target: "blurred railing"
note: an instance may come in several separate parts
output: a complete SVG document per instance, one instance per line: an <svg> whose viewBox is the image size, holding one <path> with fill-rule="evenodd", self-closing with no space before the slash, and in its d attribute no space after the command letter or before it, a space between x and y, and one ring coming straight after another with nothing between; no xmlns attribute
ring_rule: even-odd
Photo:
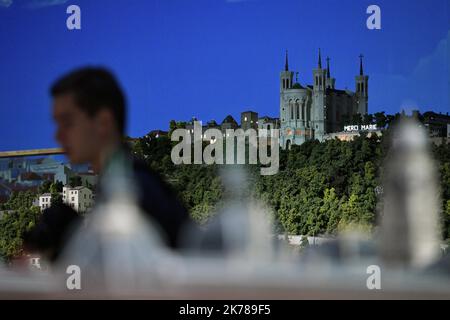
<svg viewBox="0 0 450 320"><path fill-rule="evenodd" d="M66 250L63 259L57 264L46 270L25 271L0 269L0 298L78 299L85 298L208 299L450 299L450 258L440 250L438 207L439 202L435 166L428 154L426 137L421 128L414 123L405 122L396 131L391 152L386 160L383 193L384 207L378 233L373 235L362 234L355 230L341 235L335 239L297 250L273 235L269 212L262 204L241 197L247 185L245 173L237 168L225 169L222 176L230 196L224 209L204 231L187 228L184 237L186 249L175 252L167 249L162 243L156 226L141 213L134 197L133 183L125 160L119 157L110 167L103 180L107 200L99 202ZM74 265L79 267L80 289L71 289L74 273L67 273L67 268Z"/></svg>

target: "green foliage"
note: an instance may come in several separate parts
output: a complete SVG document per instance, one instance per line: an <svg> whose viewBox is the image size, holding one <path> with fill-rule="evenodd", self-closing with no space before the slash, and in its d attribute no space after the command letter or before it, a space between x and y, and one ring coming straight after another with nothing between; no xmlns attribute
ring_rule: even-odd
<svg viewBox="0 0 450 320"><path fill-rule="evenodd" d="M258 166L245 166L249 173L249 189L245 193L262 201L272 210L274 220L279 233L310 235L333 234L343 229L357 227L370 233L376 220L378 200L375 191L381 185L382 165L385 157L390 147L391 125L400 118L402 114L386 115L382 112L362 118L358 115L349 120L359 123L376 123L379 128L386 128L381 137L373 136L369 138L365 136L357 137L352 141L329 140L321 143L317 141L308 141L299 146L293 145L291 150L280 150L280 172L272 176L261 176ZM206 223L211 215L219 210L226 197L218 174L219 165L174 165L169 157L173 144L168 137L163 137L156 139L145 135L135 145L133 151L144 159L151 168L163 175L178 193L194 219L200 223ZM450 226L449 202L450 198L450 145L433 146L433 154L439 166L442 199L443 217L445 224L444 236L449 238ZM171 122L171 131L186 124Z"/></svg>
<svg viewBox="0 0 450 320"><path fill-rule="evenodd" d="M75 175L75 176L70 177L69 180L69 184L71 188L75 187L82 186L82 180L80 176Z"/></svg>
<svg viewBox="0 0 450 320"><path fill-rule="evenodd" d="M345 196L340 199L337 195L334 188L329 189L327 188L324 194L322 206L320 210L321 215L328 218L326 229L326 233L332 234L335 233L342 218L342 213L343 203L346 203L346 198Z"/></svg>
<svg viewBox="0 0 450 320"><path fill-rule="evenodd" d="M307 236L302 236L300 244L300 248L302 249L306 248L309 244L309 242Z"/></svg>
<svg viewBox="0 0 450 320"><path fill-rule="evenodd" d="M7 261L12 258L21 254L22 252L23 235L34 227L40 215L40 211L38 207L31 206L31 202L35 195L30 192L21 192L14 195L8 202L8 208L13 211L4 214L0 221L0 256Z"/></svg>
<svg viewBox="0 0 450 320"><path fill-rule="evenodd" d="M47 181L44 181L42 185L39 187L38 192L39 194L48 193L50 192L50 188L52 184L53 183L49 180L45 180Z"/></svg>
<svg viewBox="0 0 450 320"><path fill-rule="evenodd" d="M215 212L218 204L222 197L223 190L217 170L217 166L195 165L174 165L170 156L172 147L177 143L171 141L169 137L163 136L157 138L147 135L138 139L132 150L135 155L145 161L151 169L161 174L178 194L181 200L189 211L193 219L200 223L205 223L213 212ZM179 122L171 121L170 131L185 127L185 123Z"/></svg>
<svg viewBox="0 0 450 320"><path fill-rule="evenodd" d="M377 128L385 128L388 122L387 116L386 116L384 111L382 112L378 112L374 114L374 121L377 126Z"/></svg>
<svg viewBox="0 0 450 320"><path fill-rule="evenodd" d="M168 136L171 137L172 132L177 129L180 128L185 128L186 126L186 122L182 122L178 121L178 122L174 120L171 120L169 124L169 132Z"/></svg>
<svg viewBox="0 0 450 320"><path fill-rule="evenodd" d="M58 204L62 204L63 202L63 198L61 194L62 193L56 192L58 193L51 193L51 206L58 205Z"/></svg>
<svg viewBox="0 0 450 320"><path fill-rule="evenodd" d="M447 200L445 205L444 218L444 234L448 240L449 237L450 238L450 200Z"/></svg>
<svg viewBox="0 0 450 320"><path fill-rule="evenodd" d="M442 202L442 213L443 235L444 238L450 238L450 211L449 207L450 195L450 144L443 144L441 145L433 147L433 153L439 167L440 189L441 198Z"/></svg>
<svg viewBox="0 0 450 320"><path fill-rule="evenodd" d="M61 181L57 181L57 182L51 184L47 192L49 192L53 194L56 193L61 193L63 189L63 183Z"/></svg>
<svg viewBox="0 0 450 320"><path fill-rule="evenodd" d="M37 197L38 196L34 193L30 191L25 191L27 192L13 192L11 196L7 202L3 206L5 210L18 210L24 208L29 208L32 206L33 202Z"/></svg>
<svg viewBox="0 0 450 320"><path fill-rule="evenodd" d="M170 155L172 144L171 140L167 136L162 136L158 138L153 137L149 135L143 137L138 139L133 148L133 153L144 160L148 163L152 170L164 175L170 174L174 169L174 165L171 160Z"/></svg>
<svg viewBox="0 0 450 320"><path fill-rule="evenodd" d="M205 202L203 202L193 207L190 211L191 217L201 225L206 223L210 217L210 215L215 209L215 207Z"/></svg>

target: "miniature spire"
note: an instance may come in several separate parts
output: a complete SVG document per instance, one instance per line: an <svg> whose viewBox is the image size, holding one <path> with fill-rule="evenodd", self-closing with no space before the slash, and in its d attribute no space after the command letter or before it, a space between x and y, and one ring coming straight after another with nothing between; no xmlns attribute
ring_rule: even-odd
<svg viewBox="0 0 450 320"><path fill-rule="evenodd" d="M288 50L286 50L285 63L285 71L288 71L289 70L288 63Z"/></svg>
<svg viewBox="0 0 450 320"><path fill-rule="evenodd" d="M361 53L359 57L360 59L360 75L362 76L364 74L363 69L363 57L364 57Z"/></svg>
<svg viewBox="0 0 450 320"><path fill-rule="evenodd" d="M329 63L330 59L328 56L326 60L327 60L327 77L329 80L330 76L330 68Z"/></svg>
<svg viewBox="0 0 450 320"><path fill-rule="evenodd" d="M318 65L319 69L322 69L321 53L320 47L319 50Z"/></svg>

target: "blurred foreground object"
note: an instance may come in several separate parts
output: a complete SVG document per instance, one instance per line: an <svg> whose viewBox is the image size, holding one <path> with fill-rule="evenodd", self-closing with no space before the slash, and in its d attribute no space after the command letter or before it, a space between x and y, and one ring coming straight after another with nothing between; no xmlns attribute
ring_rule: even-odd
<svg viewBox="0 0 450 320"><path fill-rule="evenodd" d="M46 260L52 263L56 261L60 256L65 245L68 240L72 236L74 231L80 224L82 219L73 208L65 204L56 204L44 210L36 226L24 236L24 247L27 252L38 252L42 254Z"/></svg>
<svg viewBox="0 0 450 320"><path fill-rule="evenodd" d="M274 252L274 248L271 240L272 228L272 220L266 209L247 196L248 190L248 177L244 169L239 167L230 166L222 169L221 176L224 186L224 197L223 206L218 212L214 214L210 221L204 228L203 232L199 233L197 229L193 229L187 236L186 240L189 244L190 249L198 250L202 254L210 254L222 256L225 258L235 259L244 258L248 263L250 258L261 259L269 259Z"/></svg>
<svg viewBox="0 0 450 320"><path fill-rule="evenodd" d="M138 205L137 188L134 182L131 164L124 153L117 153L105 171L102 181L103 195L94 211L86 218L85 226L79 229L76 235L69 245L60 264L61 271L69 265L79 266L83 273L83 286L89 290L116 293L137 292L141 289L156 285L157 280L162 276L158 273L171 270L161 262L170 262L168 249L164 242L166 234L156 221L149 216L144 214Z"/></svg>
<svg viewBox="0 0 450 320"><path fill-rule="evenodd" d="M391 149L386 159L384 178L384 208L382 214L380 233L380 254L384 264L388 266L402 268L410 267L417 268L423 268L433 263L439 256L440 229L439 224L439 193L437 187L436 166L429 154L427 134L416 121L409 119L403 119L395 129Z"/></svg>

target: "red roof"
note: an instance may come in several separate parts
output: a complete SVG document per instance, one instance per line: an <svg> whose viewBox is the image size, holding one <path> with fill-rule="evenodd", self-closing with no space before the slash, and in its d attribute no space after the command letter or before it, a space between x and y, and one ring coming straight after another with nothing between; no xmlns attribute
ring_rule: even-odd
<svg viewBox="0 0 450 320"><path fill-rule="evenodd" d="M54 180L55 173L43 173L42 175L42 179L47 180Z"/></svg>
<svg viewBox="0 0 450 320"><path fill-rule="evenodd" d="M21 179L24 180L42 180L42 177L37 174L38 173L32 172L26 172L21 174Z"/></svg>
<svg viewBox="0 0 450 320"><path fill-rule="evenodd" d="M15 184L10 186L13 192L28 191L34 191L32 192L38 191L38 187L36 186L24 186L19 184Z"/></svg>

